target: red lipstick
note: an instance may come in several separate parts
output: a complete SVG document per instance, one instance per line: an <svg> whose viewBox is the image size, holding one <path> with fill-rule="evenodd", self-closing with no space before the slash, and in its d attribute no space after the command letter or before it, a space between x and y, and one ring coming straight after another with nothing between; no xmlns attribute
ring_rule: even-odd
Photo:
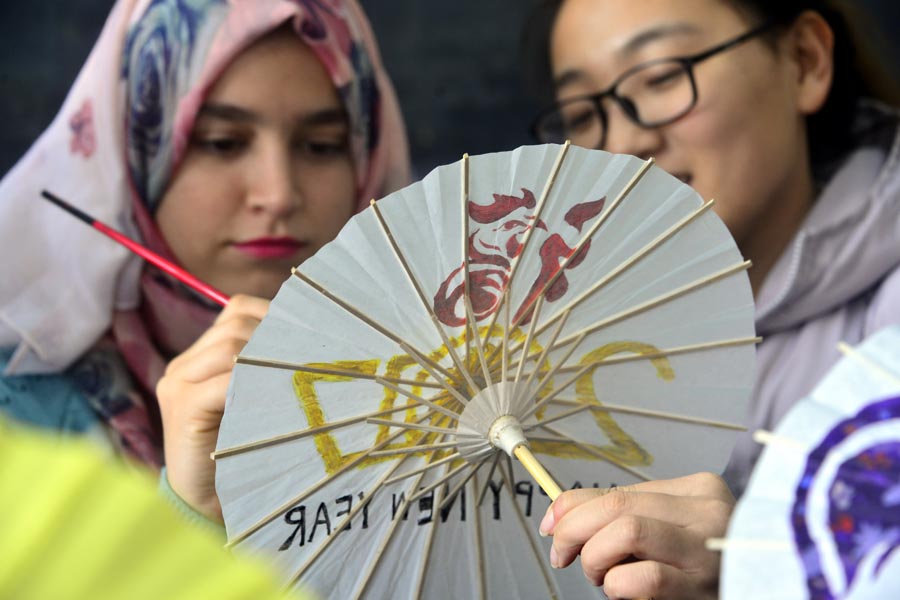
<svg viewBox="0 0 900 600"><path fill-rule="evenodd" d="M288 258L292 256L306 244L292 237L263 237L234 243L234 247L238 250L256 259L281 259Z"/></svg>

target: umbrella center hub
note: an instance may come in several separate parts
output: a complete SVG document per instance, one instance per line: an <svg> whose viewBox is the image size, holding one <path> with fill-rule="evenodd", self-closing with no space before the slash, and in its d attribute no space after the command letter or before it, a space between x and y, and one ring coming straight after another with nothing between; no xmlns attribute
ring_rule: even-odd
<svg viewBox="0 0 900 600"><path fill-rule="evenodd" d="M527 445L527 440L520 422L517 418L511 415L504 415L497 418L489 429L488 440L493 447L498 448L511 455L518 446Z"/></svg>
<svg viewBox="0 0 900 600"><path fill-rule="evenodd" d="M523 423L528 421L528 407L532 404L535 386L519 382L507 381L493 384L480 391L468 402L459 418L457 429L460 453L468 460L475 461L500 449L510 454L520 445L527 444Z"/></svg>

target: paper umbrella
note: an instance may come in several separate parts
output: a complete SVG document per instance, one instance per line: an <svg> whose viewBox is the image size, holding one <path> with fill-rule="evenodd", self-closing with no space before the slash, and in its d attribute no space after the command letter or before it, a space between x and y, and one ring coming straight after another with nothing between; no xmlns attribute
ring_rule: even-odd
<svg viewBox="0 0 900 600"><path fill-rule="evenodd" d="M873 335L853 351L844 347L846 355L810 394L787 414L769 440L752 476L747 491L736 507L724 545L721 595L724 600L767 598L826 600L838 599L881 600L900 597L900 398L900 327L895 326Z"/></svg>
<svg viewBox="0 0 900 600"><path fill-rule="evenodd" d="M469 158L434 170L424 180L388 196L351 220L335 240L296 270L277 294L265 319L237 359L217 447L217 483L230 543L267 554L290 578L328 598L481 598L602 597L576 569L550 572L549 541L538 538L538 524L550 502L522 466L554 497L560 487L607 486L723 468L744 415L755 365L753 304L744 261L724 225L690 187L639 158L548 144Z"/></svg>

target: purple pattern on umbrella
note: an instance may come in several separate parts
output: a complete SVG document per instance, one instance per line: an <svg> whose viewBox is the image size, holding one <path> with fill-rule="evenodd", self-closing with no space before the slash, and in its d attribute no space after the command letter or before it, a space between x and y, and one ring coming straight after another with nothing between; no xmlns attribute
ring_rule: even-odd
<svg viewBox="0 0 900 600"><path fill-rule="evenodd" d="M880 553L873 576L877 576L886 559L900 544L900 439L894 441L879 441L841 463L828 487L828 525L845 577L847 590L852 586L856 578L866 576L858 572L859 564L872 552ZM797 490L791 515L797 547L806 572L810 598L814 600L829 600L842 596L845 590L831 590L823 571L823 560L808 527L807 506L811 489L820 468L830 451L867 426L891 419L900 419L900 396L871 403L855 416L838 423L809 455L805 470Z"/></svg>

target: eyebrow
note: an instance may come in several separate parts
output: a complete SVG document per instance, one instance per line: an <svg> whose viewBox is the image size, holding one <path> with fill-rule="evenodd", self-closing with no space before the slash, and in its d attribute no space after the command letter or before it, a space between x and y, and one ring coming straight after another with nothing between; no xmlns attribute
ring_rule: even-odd
<svg viewBox="0 0 900 600"><path fill-rule="evenodd" d="M219 103L204 103L198 112L197 118L205 117L240 123L257 123L263 120L260 115L252 111L235 105ZM335 107L330 107L324 109L316 110L303 114L298 119L299 123L310 126L333 124L344 124L349 121L345 111L341 108Z"/></svg>
<svg viewBox="0 0 900 600"><path fill-rule="evenodd" d="M679 22L677 23L667 23L651 27L638 33L630 38L619 48L614 50L614 54L624 58L635 54L644 47L656 41L669 37L695 34L699 32L700 28L690 23ZM579 69L568 69L554 79L554 85L557 89L585 78L586 73Z"/></svg>
<svg viewBox="0 0 900 600"><path fill-rule="evenodd" d="M629 39L616 53L623 56L632 55L647 45L662 38L686 35L692 35L699 32L700 28L693 24L684 22L670 23L652 27L641 32Z"/></svg>

